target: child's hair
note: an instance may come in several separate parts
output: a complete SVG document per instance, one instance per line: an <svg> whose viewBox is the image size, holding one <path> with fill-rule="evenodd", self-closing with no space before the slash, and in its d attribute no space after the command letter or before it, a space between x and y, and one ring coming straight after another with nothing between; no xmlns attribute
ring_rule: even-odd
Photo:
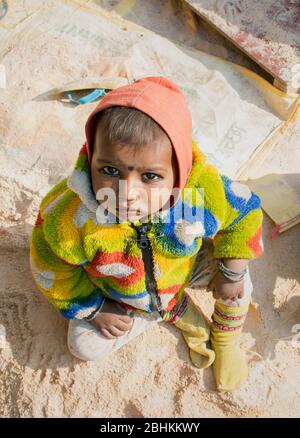
<svg viewBox="0 0 300 438"><path fill-rule="evenodd" d="M169 139L169 137L159 124L146 114L134 108L121 106L114 106L103 110L96 116L95 127L101 122L103 140L107 146L117 144L126 144L136 146L150 144L159 141L157 140Z"/></svg>

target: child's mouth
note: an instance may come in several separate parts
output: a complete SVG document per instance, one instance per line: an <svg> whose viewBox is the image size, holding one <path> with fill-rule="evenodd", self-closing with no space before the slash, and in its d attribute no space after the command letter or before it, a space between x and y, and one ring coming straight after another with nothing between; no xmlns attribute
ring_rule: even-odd
<svg viewBox="0 0 300 438"><path fill-rule="evenodd" d="M122 214L134 214L139 215L143 213L138 209L117 209L118 212Z"/></svg>
<svg viewBox="0 0 300 438"><path fill-rule="evenodd" d="M143 217L143 213L141 210L137 209L129 209L117 208L116 211L117 215L123 217L131 217L138 218Z"/></svg>

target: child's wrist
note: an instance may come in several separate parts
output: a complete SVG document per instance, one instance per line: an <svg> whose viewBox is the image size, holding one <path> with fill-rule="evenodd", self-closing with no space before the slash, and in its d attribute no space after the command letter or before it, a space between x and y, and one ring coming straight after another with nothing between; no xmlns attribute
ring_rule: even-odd
<svg viewBox="0 0 300 438"><path fill-rule="evenodd" d="M248 266L249 260L250 259L226 258L222 258L221 260L226 267L227 268L235 272L242 272Z"/></svg>
<svg viewBox="0 0 300 438"><path fill-rule="evenodd" d="M235 270L231 269L232 264L229 269L227 265L225 260L223 259L219 259L217 264L218 266L219 271L222 273L225 278L233 282L238 282L243 280L245 275L246 275L247 269L247 264L246 266L243 270L236 268L238 270ZM236 264L232 266L237 266Z"/></svg>
<svg viewBox="0 0 300 438"><path fill-rule="evenodd" d="M105 301L104 297L101 303L98 307L98 308L93 311L90 315L84 318L86 320L89 322L95 319L96 317L101 311Z"/></svg>

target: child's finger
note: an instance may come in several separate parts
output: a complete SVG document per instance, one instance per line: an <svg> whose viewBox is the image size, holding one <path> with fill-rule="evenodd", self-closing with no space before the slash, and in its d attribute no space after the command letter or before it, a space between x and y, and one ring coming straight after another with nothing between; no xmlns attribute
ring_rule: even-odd
<svg viewBox="0 0 300 438"><path fill-rule="evenodd" d="M244 291L243 290L239 292L238 297L239 298L243 298L244 296Z"/></svg>
<svg viewBox="0 0 300 438"><path fill-rule="evenodd" d="M116 327L120 330L127 331L132 327L132 323L126 323L123 321L122 320L118 320L114 325ZM132 321L133 323L133 320Z"/></svg>
<svg viewBox="0 0 300 438"><path fill-rule="evenodd" d="M119 329L114 325L109 328L110 334L117 337L122 336L126 333L125 332Z"/></svg>
<svg viewBox="0 0 300 438"><path fill-rule="evenodd" d="M130 317L126 315L120 315L119 318L121 320L127 324L130 324L131 325L133 321L133 318Z"/></svg>
<svg viewBox="0 0 300 438"><path fill-rule="evenodd" d="M105 337L109 339L114 339L117 337L112 335L111 335L109 331L107 329L103 328L104 329L100 329L100 330L104 337Z"/></svg>

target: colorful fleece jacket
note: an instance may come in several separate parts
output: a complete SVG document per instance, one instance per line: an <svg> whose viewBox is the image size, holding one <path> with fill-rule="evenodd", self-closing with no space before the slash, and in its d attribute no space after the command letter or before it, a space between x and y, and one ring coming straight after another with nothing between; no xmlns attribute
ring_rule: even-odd
<svg viewBox="0 0 300 438"><path fill-rule="evenodd" d="M49 301L68 319L88 317L98 308L106 297L117 301L126 308L149 316L156 309L147 287L145 266L137 238L137 231L128 220L114 224L110 216L103 213L92 189L86 144L81 149L73 172L55 186L42 200L37 220L32 233L30 249L31 270L37 286ZM152 270L157 296L161 305L161 314L164 320L175 323L186 307L187 299L185 288L189 280L195 259L205 237L213 239L215 258L257 258L263 254L262 232L262 214L259 197L245 185L221 175L213 165L207 163L205 156L194 141L192 148L193 157L192 168L180 197L170 209L151 215L151 227L147 234L151 246Z"/></svg>

